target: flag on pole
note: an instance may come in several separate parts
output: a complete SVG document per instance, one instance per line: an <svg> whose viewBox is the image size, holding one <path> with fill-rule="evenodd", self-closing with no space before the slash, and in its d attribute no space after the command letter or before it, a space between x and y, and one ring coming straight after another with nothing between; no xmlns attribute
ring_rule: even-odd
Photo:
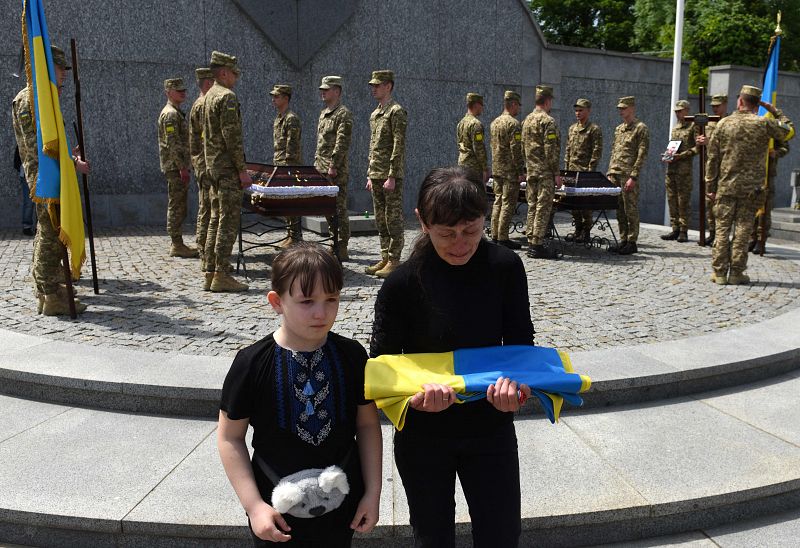
<svg viewBox="0 0 800 548"><path fill-rule="evenodd" d="M82 209L76 172L65 130L59 99L59 88L45 16L43 0L23 0L22 30L27 79L35 114L39 164L38 174L33 194L33 200L48 205L51 220L62 242L69 250L72 275L77 277L85 260L85 241Z"/></svg>
<svg viewBox="0 0 800 548"><path fill-rule="evenodd" d="M763 89L761 100L771 104L776 105L777 99L777 87L781 34L776 34L770 44L770 50L768 63L764 76L762 89ZM762 106L760 105L758 115L761 116L774 117Z"/></svg>

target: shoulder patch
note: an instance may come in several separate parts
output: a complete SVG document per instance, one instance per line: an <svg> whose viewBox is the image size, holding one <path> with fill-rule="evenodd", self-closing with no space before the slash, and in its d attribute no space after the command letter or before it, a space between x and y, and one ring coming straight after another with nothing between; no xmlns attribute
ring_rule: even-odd
<svg viewBox="0 0 800 548"><path fill-rule="evenodd" d="M553 140L557 138L557 136L555 132L549 132L546 134L546 138L549 140Z"/></svg>
<svg viewBox="0 0 800 548"><path fill-rule="evenodd" d="M483 141L483 133L481 132L479 132L475 134L474 139L476 141Z"/></svg>
<svg viewBox="0 0 800 548"><path fill-rule="evenodd" d="M169 123L165 125L165 131L168 133L172 133L175 131L175 127L173 124Z"/></svg>
<svg viewBox="0 0 800 548"><path fill-rule="evenodd" d="M227 101L226 106L227 110L237 110L238 106L237 100L234 98L229 98Z"/></svg>
<svg viewBox="0 0 800 548"><path fill-rule="evenodd" d="M514 134L514 140L519 141L521 141L522 137L521 136L521 132L517 131Z"/></svg>

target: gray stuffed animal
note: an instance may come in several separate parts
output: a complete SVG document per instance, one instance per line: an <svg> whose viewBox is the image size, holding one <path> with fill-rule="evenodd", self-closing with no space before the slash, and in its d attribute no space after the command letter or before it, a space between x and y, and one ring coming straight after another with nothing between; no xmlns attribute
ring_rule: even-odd
<svg viewBox="0 0 800 548"><path fill-rule="evenodd" d="M309 518L321 516L339 507L349 492L349 486L346 474L339 466L332 465L324 469L305 469L285 477L275 486L272 495L272 506L282 514L286 513L299 518Z"/></svg>

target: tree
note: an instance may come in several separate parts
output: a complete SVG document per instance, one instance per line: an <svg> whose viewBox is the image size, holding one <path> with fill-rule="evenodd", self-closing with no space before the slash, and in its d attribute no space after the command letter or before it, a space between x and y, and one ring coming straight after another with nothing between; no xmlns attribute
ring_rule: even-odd
<svg viewBox="0 0 800 548"><path fill-rule="evenodd" d="M630 51L633 43L632 39L634 24L633 4L635 0L531 0L529 4L535 18L539 24L546 39L550 42L565 45L621 51Z"/></svg>

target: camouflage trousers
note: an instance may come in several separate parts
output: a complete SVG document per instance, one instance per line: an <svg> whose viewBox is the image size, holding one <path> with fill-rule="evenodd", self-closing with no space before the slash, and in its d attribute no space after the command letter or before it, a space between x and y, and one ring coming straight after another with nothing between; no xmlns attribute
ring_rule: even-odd
<svg viewBox="0 0 800 548"><path fill-rule="evenodd" d="M171 170L165 174L168 185L167 231L174 244L182 240L182 227L187 215L187 200L188 184L181 182L179 171L175 170Z"/></svg>
<svg viewBox="0 0 800 548"><path fill-rule="evenodd" d="M520 183L516 180L493 176L493 190L495 197L492 209L491 218L491 235L492 239L501 240L509 240L509 227L519 199Z"/></svg>
<svg viewBox="0 0 800 548"><path fill-rule="evenodd" d="M230 259L232 252L233 245L238 237L243 193L236 173L218 177L210 187L209 193L211 210L203 257L203 271L210 272L227 272L231 271Z"/></svg>
<svg viewBox="0 0 800 548"><path fill-rule="evenodd" d="M572 213L573 220L575 227L574 234L578 235L584 232L589 232L593 224L593 212L590 210L573 210Z"/></svg>
<svg viewBox="0 0 800 548"><path fill-rule="evenodd" d="M714 212L714 203L711 199L706 196L705 200L706 222L706 230L711 231L715 231L715 220L716 220Z"/></svg>
<svg viewBox="0 0 800 548"><path fill-rule="evenodd" d="M526 223L526 233L528 241L531 245L542 245L550 221L555 191L555 182L553 177L527 177L526 197L528 205L528 209Z"/></svg>
<svg viewBox="0 0 800 548"><path fill-rule="evenodd" d="M35 203L38 225L34 241L34 248L32 270L35 288L38 292L46 295L56 292L60 283L65 283L65 275L62 264L64 248L53 225L48 212L48 206L45 204Z"/></svg>
<svg viewBox="0 0 800 548"><path fill-rule="evenodd" d="M211 215L211 192L212 180L208 174L196 174L198 186L198 210L196 228L196 243L198 251L202 255L205 251L205 244L207 237Z"/></svg>
<svg viewBox="0 0 800 548"><path fill-rule="evenodd" d="M638 180L629 192L624 191L624 186L630 176L622 174L614 174L608 178L617 186L623 189L618 199L617 217L619 234L621 242L629 241L635 243L638 239L640 224L640 219L638 203L639 191L639 187Z"/></svg>
<svg viewBox="0 0 800 548"><path fill-rule="evenodd" d="M347 206L347 197L348 171L338 171L336 176L331 182L340 188L336 200L336 215L338 222L338 239L340 247L347 248L350 236L349 216ZM331 226L334 218L329 216L327 219L329 226Z"/></svg>
<svg viewBox="0 0 800 548"><path fill-rule="evenodd" d="M770 235L771 221L771 211L774 205L774 197L775 193L772 181L771 181L766 195L766 199L764 217L764 228L768 237ZM756 214L754 218L754 225L751 240L760 240L762 236L761 216L757 212L760 207L759 199L764 193L760 193L756 199Z"/></svg>
<svg viewBox="0 0 800 548"><path fill-rule="evenodd" d="M387 191L382 187L386 179L372 179L372 190L373 204L377 228L379 233L382 258L400 260L401 255L404 244L404 228L402 194L403 184L402 179L396 179L395 190Z"/></svg>
<svg viewBox="0 0 800 548"><path fill-rule="evenodd" d="M757 206L755 197L751 195L746 197L726 196L717 196L715 207L716 224L715 229L715 241L712 253L712 267L716 275L727 276L729 269L731 274L741 274L747 269L748 247L753 226L754 216Z"/></svg>
<svg viewBox="0 0 800 548"><path fill-rule="evenodd" d="M666 192L669 210L670 224L673 230L687 231L689 226L691 211L692 171L674 172L667 171L666 178Z"/></svg>

